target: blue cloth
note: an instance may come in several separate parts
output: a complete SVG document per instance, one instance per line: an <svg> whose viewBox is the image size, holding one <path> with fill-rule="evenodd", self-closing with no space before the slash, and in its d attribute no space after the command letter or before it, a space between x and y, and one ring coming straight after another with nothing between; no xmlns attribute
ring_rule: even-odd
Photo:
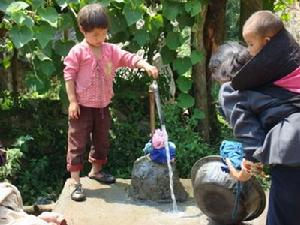
<svg viewBox="0 0 300 225"><path fill-rule="evenodd" d="M232 164L235 168L240 170L243 157L244 157L244 153L242 145L242 143L234 141L231 141L225 140L221 143L220 150L220 154L222 158L224 163L226 164L225 159L229 158ZM226 167L223 167L222 170L225 170L225 172L229 172L227 171L226 171Z"/></svg>
<svg viewBox="0 0 300 225"><path fill-rule="evenodd" d="M152 144L153 143L150 142L146 143L146 144L143 150L144 154L148 154L153 150L152 145Z"/></svg>
<svg viewBox="0 0 300 225"><path fill-rule="evenodd" d="M152 149L152 151L150 151L150 156L151 160L157 163L164 164L168 163L167 162L167 152L164 146L163 148L157 149ZM170 160L174 159L176 155L176 147L174 143L170 142L168 142L169 146L170 154Z"/></svg>

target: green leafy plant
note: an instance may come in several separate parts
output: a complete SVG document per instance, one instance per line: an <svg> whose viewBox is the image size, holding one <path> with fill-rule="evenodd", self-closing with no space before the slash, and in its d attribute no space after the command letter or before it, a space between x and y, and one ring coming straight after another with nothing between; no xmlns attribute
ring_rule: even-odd
<svg viewBox="0 0 300 225"><path fill-rule="evenodd" d="M16 174L20 169L20 161L23 155L20 149L18 148L11 148L13 149L8 149L6 155L7 153L7 161L5 165L1 167L0 168L0 180L2 181L15 176Z"/></svg>

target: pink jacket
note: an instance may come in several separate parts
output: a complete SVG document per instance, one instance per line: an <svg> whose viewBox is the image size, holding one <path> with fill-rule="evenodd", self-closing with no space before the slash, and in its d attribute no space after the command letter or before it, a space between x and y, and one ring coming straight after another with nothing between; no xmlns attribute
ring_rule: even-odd
<svg viewBox="0 0 300 225"><path fill-rule="evenodd" d="M136 55L123 50L115 44L105 43L101 46L101 59L97 60L87 42L84 40L72 48L64 60L64 76L65 80L74 80L75 84L75 90L78 103L81 105L89 107L96 107L101 108L105 107L110 103L113 96L113 82L116 70L121 67L125 67L134 68L136 64L140 59Z"/></svg>
<svg viewBox="0 0 300 225"><path fill-rule="evenodd" d="M291 73L284 77L279 80L275 81L274 84L275 85L296 93L300 93L300 67L299 67Z"/></svg>

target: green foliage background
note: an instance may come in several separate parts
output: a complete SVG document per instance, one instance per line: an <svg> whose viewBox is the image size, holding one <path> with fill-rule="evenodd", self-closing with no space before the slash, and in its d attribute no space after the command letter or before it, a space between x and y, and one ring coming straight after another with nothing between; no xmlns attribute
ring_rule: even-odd
<svg viewBox="0 0 300 225"><path fill-rule="evenodd" d="M83 5L94 2L100 2L107 7L111 18L110 42L123 44L125 49L135 52L140 49L145 50L145 57L150 61L157 52L161 53L163 62L170 65L174 73L178 92L175 100L169 97L167 79L163 76L158 80L166 118L166 125L169 135L169 139L177 145L177 168L181 177L189 177L191 168L196 160L204 156L217 153L220 140L231 137L231 132L226 123L220 118L221 135L214 138L214 143L204 143L196 129L197 122L203 118L203 114L193 108L194 100L192 94L191 67L203 59L204 53L195 50L188 39L194 32L193 26L196 18L209 1L203 0L168 0L158 1L126 0L27 0L23 1L1 0L0 9L3 16L0 26L3 35L0 41L0 48L2 53L1 64L5 70L13 66L12 58L15 51L19 60L25 67L24 81L26 88L19 91L18 98L12 98L11 92L3 91L0 96L0 134L8 149L8 164L0 170L0 180L7 179L19 187L26 204L32 204L39 196L55 199L60 192L65 180L69 175L66 171L65 164L67 133L66 97L64 89L62 72L63 68L62 59L81 36L76 25L76 14ZM134 72L125 77L120 72L116 78L115 95L111 107L113 122L111 133L111 150L108 164L105 168L118 177L129 178L134 160L143 154L142 149L149 138L149 126L148 86L151 81L148 77ZM228 21L236 21L238 11L233 1L228 1L233 7L228 9ZM236 24L230 22L228 37L234 40L238 31ZM277 10L284 10L285 5L284 1L277 1ZM83 175L87 173L90 165L86 165Z"/></svg>

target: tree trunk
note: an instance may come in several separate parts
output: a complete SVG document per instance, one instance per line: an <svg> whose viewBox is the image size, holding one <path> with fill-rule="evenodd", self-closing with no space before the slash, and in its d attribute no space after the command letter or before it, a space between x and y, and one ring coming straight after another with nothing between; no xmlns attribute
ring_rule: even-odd
<svg viewBox="0 0 300 225"><path fill-rule="evenodd" d="M205 117L199 125L199 129L202 133L203 137L206 141L212 141L215 136L218 135L215 108L212 97L211 92L212 86L212 82L211 75L208 69L208 63L212 53L224 40L225 30L225 20L226 0L211 0L206 9L203 9L202 13L197 19L195 32L193 34L193 47L200 51L204 51L205 55L205 60L202 61L194 66L192 75L194 84L194 94L196 102L196 107L205 113Z"/></svg>
<svg viewBox="0 0 300 225"><path fill-rule="evenodd" d="M199 126L199 130L204 140L208 141L210 136L209 134L210 126L209 122L208 101L207 83L206 76L206 56L200 62L193 66L192 73L192 77L194 88L193 86L195 101L195 107L202 111L205 115L205 118L200 122ZM204 46L203 35L203 31L207 10L207 6L203 6L202 12L197 16L195 25L192 31L192 48L197 50L203 52L204 56L206 55Z"/></svg>
<svg viewBox="0 0 300 225"><path fill-rule="evenodd" d="M241 41L242 39L242 29L245 22L250 16L252 14L256 11L261 10L262 10L264 5L264 1L262 0L240 0L240 29Z"/></svg>

